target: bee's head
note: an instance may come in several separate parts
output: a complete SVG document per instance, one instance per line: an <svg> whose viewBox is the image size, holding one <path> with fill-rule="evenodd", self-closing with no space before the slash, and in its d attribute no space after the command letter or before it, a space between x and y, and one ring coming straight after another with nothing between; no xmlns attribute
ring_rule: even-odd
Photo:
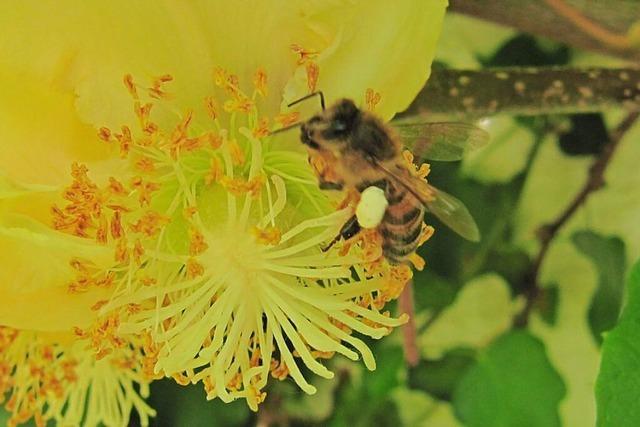
<svg viewBox="0 0 640 427"><path fill-rule="evenodd" d="M361 117L361 112L355 104L350 99L341 99L325 110L311 118L302 124L301 129L301 142L313 149L328 149L332 151L337 151L346 144L359 122Z"/></svg>

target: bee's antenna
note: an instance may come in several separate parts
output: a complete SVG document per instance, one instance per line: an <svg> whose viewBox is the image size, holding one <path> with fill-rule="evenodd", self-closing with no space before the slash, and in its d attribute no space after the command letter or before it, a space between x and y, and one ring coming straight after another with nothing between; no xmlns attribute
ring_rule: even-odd
<svg viewBox="0 0 640 427"><path fill-rule="evenodd" d="M302 121L298 121L294 123L289 125L282 128L277 129L269 132L269 135L273 135L279 133L295 128L299 126L303 123Z"/></svg>
<svg viewBox="0 0 640 427"><path fill-rule="evenodd" d="M324 111L326 107L325 104L325 99L322 91L318 91L311 93L300 98L288 104L287 106L290 107L315 96L319 96L322 110Z"/></svg>

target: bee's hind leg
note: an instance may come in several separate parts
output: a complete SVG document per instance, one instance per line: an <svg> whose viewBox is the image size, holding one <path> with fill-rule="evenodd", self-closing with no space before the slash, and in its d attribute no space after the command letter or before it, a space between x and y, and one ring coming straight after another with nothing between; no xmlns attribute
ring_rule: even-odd
<svg viewBox="0 0 640 427"><path fill-rule="evenodd" d="M326 247L322 248L322 252L326 252L334 246L340 239L344 239L346 241L354 237L361 231L361 227L357 220L356 216L354 215L350 218L349 218L341 228L339 233Z"/></svg>

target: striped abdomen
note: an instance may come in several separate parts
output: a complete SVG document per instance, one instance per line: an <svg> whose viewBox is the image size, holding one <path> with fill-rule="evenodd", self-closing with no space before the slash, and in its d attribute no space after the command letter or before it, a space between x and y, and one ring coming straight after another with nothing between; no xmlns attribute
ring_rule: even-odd
<svg viewBox="0 0 640 427"><path fill-rule="evenodd" d="M409 257L417 248L421 235L425 209L421 201L403 188L399 188L388 183L387 190L387 199L389 203L383 219L379 227L380 232L384 240L383 245L383 251L384 255L391 264L398 264L407 261Z"/></svg>

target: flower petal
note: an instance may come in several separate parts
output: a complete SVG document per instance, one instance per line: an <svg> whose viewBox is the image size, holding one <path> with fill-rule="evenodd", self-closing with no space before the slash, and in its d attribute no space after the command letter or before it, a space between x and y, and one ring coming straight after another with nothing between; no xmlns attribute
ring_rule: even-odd
<svg viewBox="0 0 640 427"><path fill-rule="evenodd" d="M56 232L26 217L11 215L5 215L0 218L0 257L3 261L3 267L0 271L0 324L17 328L40 330L67 330L74 326L86 326L96 315L89 308L97 301L108 297L110 290L91 288L87 292L79 294L70 294L67 287L75 275L69 263L72 256L79 255L92 260L96 265L105 264L111 255L106 249L86 240Z"/></svg>
<svg viewBox="0 0 640 427"><path fill-rule="evenodd" d="M394 114L407 108L410 103L429 77L431 64L435 55L436 43L441 31L447 0L432 0L424 1L404 0L394 2L392 8L386 0L360 0L347 8L342 1L326 4L323 10L310 18L312 26L330 42L318 57L319 77L317 87L323 91L328 99L351 98L364 104L366 90L370 88L381 94L380 104L376 108L376 112L385 119L390 119ZM300 68L286 89L285 98L289 100L298 98L308 92L306 71Z"/></svg>
<svg viewBox="0 0 640 427"><path fill-rule="evenodd" d="M219 66L239 75L242 84L250 85L253 74L259 66L267 71L270 86L278 88L272 103L274 109L279 106L281 89L296 67L295 55L288 48L292 43L309 44L318 36L308 29L305 18L309 5L302 1L279 0L255 2L198 1L190 2L156 1L129 2L125 0L77 3L64 7L57 0L28 1L0 5L0 27L4 30L0 44L0 65L34 72L43 80L75 91L78 96L77 106L83 119L98 126L114 126L133 121L130 98L122 85L123 74L130 73L144 86L152 76L168 73L176 77L169 89L176 104L182 108L201 106L203 97L213 91L212 72L214 66Z"/></svg>
<svg viewBox="0 0 640 427"><path fill-rule="evenodd" d="M69 170L72 162L92 162L104 159L109 153L108 148L98 140L95 129L80 122L73 107L74 98L72 93L58 90L38 79L23 72L11 72L0 67L0 138L4 147L0 152L0 174L4 177L3 181L13 181L18 183L46 185L51 189L69 182Z"/></svg>

